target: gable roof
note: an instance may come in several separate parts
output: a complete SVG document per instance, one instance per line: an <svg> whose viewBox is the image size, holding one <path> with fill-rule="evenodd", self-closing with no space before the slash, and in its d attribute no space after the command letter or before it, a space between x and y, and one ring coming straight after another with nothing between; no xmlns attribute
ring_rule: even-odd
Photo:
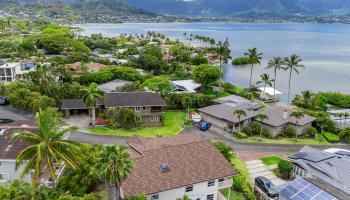
<svg viewBox="0 0 350 200"><path fill-rule="evenodd" d="M241 122L254 117L258 114L259 114L259 112L253 109L251 109L247 106L242 106L234 107L224 104L217 104L219 105L214 105L198 109L199 111L215 117L220 119L228 121L234 123L238 123L239 121L238 117L237 116L233 114L235 110L239 110L240 109L245 110L246 114L246 116L242 116L240 120Z"/></svg>
<svg viewBox="0 0 350 200"><path fill-rule="evenodd" d="M350 167L350 155L345 155L338 153L331 153L316 149L308 146L304 146L298 153L294 155L287 158L290 161L300 166L314 176L322 180L322 181L326 182L342 191L343 191L350 195L350 175L349 171Z"/></svg>
<svg viewBox="0 0 350 200"><path fill-rule="evenodd" d="M125 196L144 194L152 194L185 186L220 178L234 176L236 172L231 165L211 143L211 142L204 137L199 135L185 133L176 136L163 138L147 139L137 136L132 137L128 140L129 150L134 163L134 167L126 180L122 183L122 189ZM166 163L169 167L169 171L162 171L160 167L161 163Z"/></svg>
<svg viewBox="0 0 350 200"><path fill-rule="evenodd" d="M264 113L267 115L268 115L268 119L264 120L263 123L266 124L277 127L287 123L291 123L296 125L297 118L293 117L289 115L293 112L290 110L288 110L285 108L277 106L276 106L265 109L263 112ZM310 116L306 114L305 113L303 118L302 116L298 121L298 125L301 126L305 125L306 124L311 123L316 120L315 119L315 118ZM288 112L288 116L287 119L283 118L283 113L287 111Z"/></svg>
<svg viewBox="0 0 350 200"><path fill-rule="evenodd" d="M104 99L104 103L105 107L127 107L132 106L130 107L145 106L166 106L165 102L158 93L148 92L120 92L118 93L106 93Z"/></svg>

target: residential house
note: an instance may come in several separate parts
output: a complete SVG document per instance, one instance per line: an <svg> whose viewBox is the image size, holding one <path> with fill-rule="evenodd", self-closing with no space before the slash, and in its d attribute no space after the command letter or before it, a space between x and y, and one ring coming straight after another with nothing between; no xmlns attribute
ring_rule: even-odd
<svg viewBox="0 0 350 200"><path fill-rule="evenodd" d="M186 195L191 199L196 200L217 200L219 189L230 188L232 185L232 177L237 174L231 165L211 143L210 141L203 136L196 134L185 133L170 137L160 137L152 139L147 139L140 136L134 136L128 139L127 143L130 154L133 161L133 168L127 178L122 184L121 189L123 197L145 194L148 200L176 200Z"/></svg>
<svg viewBox="0 0 350 200"><path fill-rule="evenodd" d="M213 65L217 63L219 58L219 55L214 53L205 53L203 56L207 59L208 63L208 64Z"/></svg>
<svg viewBox="0 0 350 200"><path fill-rule="evenodd" d="M262 113L266 114L269 118L261 122L263 126L269 130L270 136L274 137L278 135L283 132L284 128L290 125L294 126L298 135L302 135L305 132L310 128L312 127L312 123L317 119L306 114L302 117L299 119L294 118L296 117L291 116L292 110L289 110L283 107L277 106L275 106L262 110Z"/></svg>
<svg viewBox="0 0 350 200"><path fill-rule="evenodd" d="M256 93L257 97L261 100L265 102L274 102L279 101L279 96L283 93L271 87L261 87L257 89L260 91Z"/></svg>
<svg viewBox="0 0 350 200"><path fill-rule="evenodd" d="M126 85L133 83L131 81L127 81L119 79L115 79L115 80L99 85L98 86L99 89L104 92L107 93L119 91L119 89Z"/></svg>
<svg viewBox="0 0 350 200"><path fill-rule="evenodd" d="M223 102L223 103L210 106L199 109L198 110L203 119L210 122L212 125L212 129L221 133L237 131L240 123L241 128L249 125L253 121L258 114L262 113L267 115L268 119L262 121L261 123L263 127L268 129L270 136L274 137L282 133L285 127L287 127L289 124L295 127L298 135L303 134L307 129L311 127L313 121L316 119L306 114L298 120L294 117L290 116L292 111L282 107L276 106L270 107L265 109L261 109L261 106L257 104L237 100L233 102L228 99L222 98L214 100L214 102ZM240 109L246 111L246 116L242 116L240 120L234 115L234 111Z"/></svg>
<svg viewBox="0 0 350 200"><path fill-rule="evenodd" d="M21 65L21 70L26 71L34 71L36 69L37 65L36 60L39 59L35 56L31 56L31 57L19 60L19 61Z"/></svg>
<svg viewBox="0 0 350 200"><path fill-rule="evenodd" d="M202 84L198 83L193 80L177 80L175 81L171 81L171 82L173 86L173 91L180 93L195 93L201 88Z"/></svg>
<svg viewBox="0 0 350 200"><path fill-rule="evenodd" d="M4 133L0 134L0 184L5 184L12 180L18 179L20 178L20 174L23 169L24 165L21 165L18 170L15 169L16 163L16 155L31 144L27 142L20 140L13 140L12 135L16 130L23 129L33 131L36 129L36 125L32 122L28 121L16 121L6 124L1 124L0 129L5 129ZM54 187L64 171L64 164L53 164L56 170L56 174L58 179L53 183L51 179L48 170L44 169L39 179L40 185L44 185L48 187ZM22 178L25 183L31 183L32 179L31 173Z"/></svg>
<svg viewBox="0 0 350 200"><path fill-rule="evenodd" d="M23 73L22 75L21 67L20 63L7 63L0 66L0 82L3 82L7 83L20 79L24 78L23 77Z"/></svg>
<svg viewBox="0 0 350 200"><path fill-rule="evenodd" d="M158 93L148 92L118 92L116 93L105 93L103 101L98 101L96 108L97 113L103 112L105 109L112 108L119 108L126 107L130 108L135 111L138 117L137 117L136 121L140 122L144 126L161 126L161 120L166 109L166 105L165 102ZM87 108L82 99L63 99L62 102L61 109L66 117L68 117L73 114L80 113L87 113L88 108Z"/></svg>
<svg viewBox="0 0 350 200"><path fill-rule="evenodd" d="M201 115L202 119L207 121L211 123L212 125L211 129L212 129L217 132L222 133L229 132L238 131L239 125L241 128L247 126L251 123L253 118L260 113L255 109L253 108L248 105L245 105L234 107L224 104L216 104L218 105L214 105L198 109L200 115ZM241 109L245 111L247 116L243 116L239 119L234 113L235 111Z"/></svg>
<svg viewBox="0 0 350 200"><path fill-rule="evenodd" d="M297 154L287 157L287 160L291 161L294 165L293 172L295 175L300 176L306 179L339 199L350 199L350 175L349 171L350 167L350 151L339 149L335 151L330 151L324 150L324 151L307 146L304 146Z"/></svg>

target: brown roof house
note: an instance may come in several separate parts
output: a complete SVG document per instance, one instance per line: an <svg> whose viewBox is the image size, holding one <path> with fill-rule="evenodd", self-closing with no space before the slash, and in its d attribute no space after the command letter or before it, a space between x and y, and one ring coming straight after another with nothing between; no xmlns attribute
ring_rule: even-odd
<svg viewBox="0 0 350 200"><path fill-rule="evenodd" d="M29 146L30 146L30 143L20 140L13 140L12 137L15 131L21 130L25 130L34 131L36 128L36 124L30 121L16 121L10 123L4 124L0 124L0 184L5 184L12 180L18 179L20 178L20 174L22 170L24 165L23 165L17 170L15 170L16 157L18 153ZM50 176L48 171L44 169L41 175L39 180L41 185L44 185L48 187L54 187L56 183L51 181ZM64 169L64 165L58 164L54 164L56 169L57 181L63 173ZM23 178L23 181L27 183L31 183L32 178L30 173Z"/></svg>
<svg viewBox="0 0 350 200"><path fill-rule="evenodd" d="M119 108L126 107L130 108L134 110L138 116L136 120L144 126L161 126L161 119L164 113L166 108L166 104L165 102L158 93L148 92L118 92L116 93L105 93L104 98L102 102L97 102L97 112L103 112L103 110L110 108ZM72 114L77 113L88 110L82 99L63 99L62 102L61 108L67 118L69 116Z"/></svg>
<svg viewBox="0 0 350 200"><path fill-rule="evenodd" d="M231 165L211 143L211 142L204 137L199 135L185 133L171 137L161 137L153 139L147 139L140 136L134 136L128 139L129 150L134 165L132 170L128 177L122 184L122 195L125 197L143 194L147 196L147 199L174 200L181 198L186 194L191 199L208 199L217 200L218 189L228 188L232 186L232 177L237 174Z"/></svg>

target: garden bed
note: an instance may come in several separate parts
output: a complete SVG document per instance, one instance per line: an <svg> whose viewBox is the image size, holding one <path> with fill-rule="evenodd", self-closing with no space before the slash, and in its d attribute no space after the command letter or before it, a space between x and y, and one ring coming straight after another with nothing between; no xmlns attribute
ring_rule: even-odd
<svg viewBox="0 0 350 200"><path fill-rule="evenodd" d="M329 145L329 142L319 135L317 135L315 140L314 138L311 139L298 139L296 142L295 138L278 138L274 139L266 138L263 137L261 141L259 136L251 136L247 138L243 139L242 139L235 137L235 140L241 142L254 143L258 143L277 144L296 144L315 145Z"/></svg>
<svg viewBox="0 0 350 200"><path fill-rule="evenodd" d="M163 123L164 124L160 127L147 127L143 128L125 129L122 128L114 130L107 127L100 126L88 129L90 134L107 135L125 136L140 135L149 138L153 138L159 135L164 136L169 136L176 135L183 130L184 124L186 120L185 119L185 113L183 112L166 112L164 116Z"/></svg>

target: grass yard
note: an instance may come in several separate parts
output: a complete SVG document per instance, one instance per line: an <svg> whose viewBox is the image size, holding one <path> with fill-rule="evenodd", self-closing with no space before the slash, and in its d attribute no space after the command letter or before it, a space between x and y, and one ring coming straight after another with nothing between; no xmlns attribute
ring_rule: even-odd
<svg viewBox="0 0 350 200"><path fill-rule="evenodd" d="M220 190L220 193L224 196L225 196L227 200L244 200L246 199L243 194L235 191L231 189L230 194L230 199L228 198L229 196L229 188L224 189Z"/></svg>
<svg viewBox="0 0 350 200"><path fill-rule="evenodd" d="M280 157L276 156L270 156L268 157L260 158L260 159L264 164L268 166L271 165L278 164L278 163L281 159Z"/></svg>
<svg viewBox="0 0 350 200"><path fill-rule="evenodd" d="M153 138L157 136L157 135L168 136L176 135L183 130L183 126L185 122L185 118L186 114L183 112L166 112L163 119L163 126L159 127L150 127L130 129L122 129L122 128L115 130L105 127L100 126L88 129L90 134L106 135L127 136L131 136L136 134L139 135L149 138Z"/></svg>
<svg viewBox="0 0 350 200"><path fill-rule="evenodd" d="M317 134L316 139L298 139L297 141L293 138L278 138L274 139L266 138L262 138L262 141L260 141L260 137L256 136L252 136L245 139L240 139L236 137L235 139L240 142L255 143L259 143L278 144L296 144L315 145L329 145L329 142L328 142L322 137L318 135Z"/></svg>

